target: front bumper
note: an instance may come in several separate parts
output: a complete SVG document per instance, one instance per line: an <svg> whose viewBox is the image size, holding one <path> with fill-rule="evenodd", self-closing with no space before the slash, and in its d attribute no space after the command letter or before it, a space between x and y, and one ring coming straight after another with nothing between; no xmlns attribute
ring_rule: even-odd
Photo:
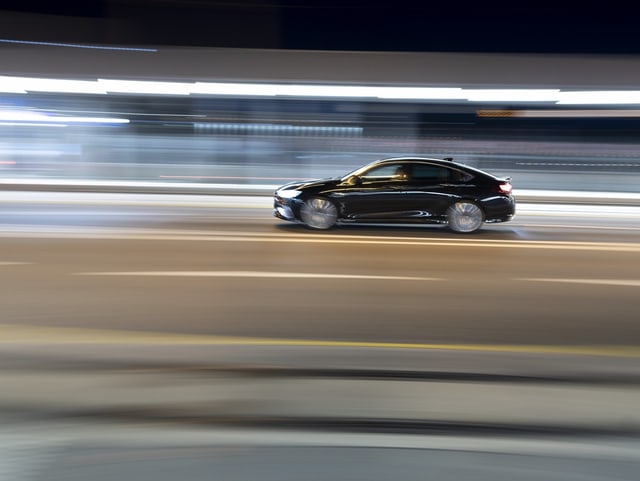
<svg viewBox="0 0 640 481"><path fill-rule="evenodd" d="M292 199L284 199L276 195L274 198L273 213L274 216L280 219L290 221L295 221L297 220L295 215L293 206L294 202Z"/></svg>
<svg viewBox="0 0 640 481"><path fill-rule="evenodd" d="M289 221L293 221L296 219L295 218L291 209L287 206L274 206L274 208L273 215L278 218Z"/></svg>

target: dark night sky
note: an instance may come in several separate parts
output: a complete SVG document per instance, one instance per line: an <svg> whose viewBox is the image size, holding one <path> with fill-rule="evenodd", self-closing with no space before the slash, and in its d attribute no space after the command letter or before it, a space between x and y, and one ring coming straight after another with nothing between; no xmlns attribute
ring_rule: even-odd
<svg viewBox="0 0 640 481"><path fill-rule="evenodd" d="M640 42L638 38L638 17L629 3L624 11L605 1L592 2L588 0L579 3L543 0L537 1L516 0L505 2L478 1L466 2L442 0L436 2L390 2L367 8L353 1L353 8L321 9L291 9L286 23L287 33L292 43L301 44L305 48L336 48L342 45L358 50L381 50L492 51L591 53L615 52L620 53L640 52Z"/></svg>
<svg viewBox="0 0 640 481"><path fill-rule="evenodd" d="M137 42L172 45L339 50L402 51L568 53L640 53L640 37L637 33L638 16L632 2L610 2L585 0L581 2L539 1L424 1L296 0L80 0L75 2L60 0L0 0L0 11L45 14L53 20L64 18L102 20L127 17L136 26L131 30L138 32ZM83 41L68 29L63 32L54 28L48 33L50 40ZM28 39L30 27L26 25L22 39ZM43 33L31 30L41 41ZM7 38L1 30L0 37Z"/></svg>

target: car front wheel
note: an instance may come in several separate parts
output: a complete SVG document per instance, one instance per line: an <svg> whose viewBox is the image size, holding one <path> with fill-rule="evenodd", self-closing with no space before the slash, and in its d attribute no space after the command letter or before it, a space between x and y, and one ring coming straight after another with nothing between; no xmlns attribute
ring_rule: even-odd
<svg viewBox="0 0 640 481"><path fill-rule="evenodd" d="M338 213L337 208L334 203L327 199L317 197L306 200L300 211L301 218L305 225L314 229L328 229L334 226L336 222Z"/></svg>
<svg viewBox="0 0 640 481"><path fill-rule="evenodd" d="M447 216L449 228L455 232L462 233L470 233L479 229L482 225L484 221L484 214L481 208L473 202L469 201L458 201L450 206L447 211Z"/></svg>

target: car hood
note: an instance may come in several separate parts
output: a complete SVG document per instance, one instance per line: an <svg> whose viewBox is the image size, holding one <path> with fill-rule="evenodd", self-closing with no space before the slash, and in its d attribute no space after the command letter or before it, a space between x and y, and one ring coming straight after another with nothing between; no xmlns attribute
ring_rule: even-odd
<svg viewBox="0 0 640 481"><path fill-rule="evenodd" d="M335 185L340 182L340 178L328 178L324 179L319 179L304 181L298 181L289 183L280 187L275 191L290 190L302 190L318 188L330 187Z"/></svg>

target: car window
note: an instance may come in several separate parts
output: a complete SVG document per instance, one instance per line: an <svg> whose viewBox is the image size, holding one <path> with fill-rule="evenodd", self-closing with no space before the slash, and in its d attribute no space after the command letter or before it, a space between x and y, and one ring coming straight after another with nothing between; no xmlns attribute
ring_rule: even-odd
<svg viewBox="0 0 640 481"><path fill-rule="evenodd" d="M407 180L407 171L402 164L387 164L380 166L374 167L364 172L359 176L366 181L397 180Z"/></svg>
<svg viewBox="0 0 640 481"><path fill-rule="evenodd" d="M434 183L453 183L466 182L472 178L471 175L461 171L438 165L432 164L413 164L412 180L416 181Z"/></svg>
<svg viewBox="0 0 640 481"><path fill-rule="evenodd" d="M471 181L474 177L474 175L470 174L470 173L455 169L451 169L452 175L452 182L463 183L465 183Z"/></svg>

